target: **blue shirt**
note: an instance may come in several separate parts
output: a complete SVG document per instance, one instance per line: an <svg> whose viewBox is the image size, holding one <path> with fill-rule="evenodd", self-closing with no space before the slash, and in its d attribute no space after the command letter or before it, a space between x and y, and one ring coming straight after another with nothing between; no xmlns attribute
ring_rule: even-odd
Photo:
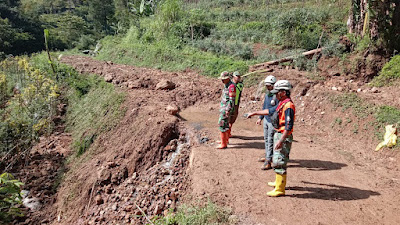
<svg viewBox="0 0 400 225"><path fill-rule="evenodd" d="M268 109L269 111L269 115L266 116L262 115L259 116L260 119L264 119L264 118L269 122L271 122L271 118L270 117L276 110L279 104L279 100L276 98L275 94L269 93L268 92L265 96L263 106L263 110Z"/></svg>

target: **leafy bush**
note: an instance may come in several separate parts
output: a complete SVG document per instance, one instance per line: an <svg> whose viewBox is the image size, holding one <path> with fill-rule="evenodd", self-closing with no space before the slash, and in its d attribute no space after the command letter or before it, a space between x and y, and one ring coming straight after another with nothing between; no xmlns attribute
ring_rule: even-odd
<svg viewBox="0 0 400 225"><path fill-rule="evenodd" d="M92 35L84 35L80 36L78 41L76 42L75 43L75 47L80 50L86 50L90 49L94 47L96 43L96 40L94 36Z"/></svg>
<svg viewBox="0 0 400 225"><path fill-rule="evenodd" d="M4 109L0 111L1 121L0 137L2 143L0 146L0 152L10 151L19 152L25 150L30 146L32 142L38 139L39 135L51 131L53 127L52 119L55 113L59 91L58 86L52 78L42 71L33 67L28 63L28 59L23 57L17 57L12 59L8 59L0 63L0 71L5 79L8 90L13 90L8 98Z"/></svg>
<svg viewBox="0 0 400 225"><path fill-rule="evenodd" d="M21 212L16 206L22 203L21 200L22 199L21 192L21 186L24 184L13 178L15 177L8 173L4 173L0 175L0 221L9 222L13 217L18 216L22 216Z"/></svg>
<svg viewBox="0 0 400 225"><path fill-rule="evenodd" d="M400 78L400 55L395 55L389 62L385 64L380 73L379 76L375 77L372 81L372 85L381 87L382 86L394 84L392 83Z"/></svg>

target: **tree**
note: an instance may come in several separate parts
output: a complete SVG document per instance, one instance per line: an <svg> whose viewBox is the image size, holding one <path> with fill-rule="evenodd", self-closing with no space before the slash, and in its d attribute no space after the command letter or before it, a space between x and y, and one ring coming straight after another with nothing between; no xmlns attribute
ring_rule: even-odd
<svg viewBox="0 0 400 225"><path fill-rule="evenodd" d="M115 9L113 0L91 0L92 1L89 1L88 16L88 20L89 18L93 23L93 24L95 31L100 32L105 32L106 34L110 34L112 33L111 26L114 21L114 11Z"/></svg>
<svg viewBox="0 0 400 225"><path fill-rule="evenodd" d="M397 0L352 0L352 6L348 23L349 28L349 32L361 37L369 38L376 43L378 40L387 51L400 50L400 2Z"/></svg>

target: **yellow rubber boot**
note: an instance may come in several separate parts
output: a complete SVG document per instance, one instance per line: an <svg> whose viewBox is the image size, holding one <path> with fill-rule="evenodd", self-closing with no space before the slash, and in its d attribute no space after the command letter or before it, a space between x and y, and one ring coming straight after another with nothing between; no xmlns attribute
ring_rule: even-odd
<svg viewBox="0 0 400 225"><path fill-rule="evenodd" d="M226 132L220 132L221 141L220 145L215 148L219 149L223 149L227 148L227 142L228 138L227 137L228 133Z"/></svg>
<svg viewBox="0 0 400 225"><path fill-rule="evenodd" d="M281 196L285 195L286 177L286 174L282 175L280 174L276 174L276 184L275 189L267 193L268 196L275 197Z"/></svg>

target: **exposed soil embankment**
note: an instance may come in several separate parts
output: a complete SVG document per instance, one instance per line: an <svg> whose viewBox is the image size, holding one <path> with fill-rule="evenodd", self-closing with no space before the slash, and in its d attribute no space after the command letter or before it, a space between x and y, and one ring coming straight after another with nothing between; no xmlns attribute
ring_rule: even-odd
<svg viewBox="0 0 400 225"><path fill-rule="evenodd" d="M146 219L143 212L149 217L162 214L170 209L174 209L187 188L188 177L186 173L189 154L189 147L193 143L190 131L181 124L179 116L170 115L177 113L170 109L184 108L190 105L213 101L219 98L220 93L217 82L200 76L193 72L179 73L170 73L149 69L118 65L108 62L100 62L87 57L63 57L62 62L69 64L82 73L93 73L104 76L105 80L121 87L128 95L122 109L127 111L125 116L113 130L99 137L88 152L72 163L72 167L59 191L57 203L58 209L58 215L62 224L80 224L101 222L105 224L126 223L144 223ZM170 108L166 110L169 104Z"/></svg>

